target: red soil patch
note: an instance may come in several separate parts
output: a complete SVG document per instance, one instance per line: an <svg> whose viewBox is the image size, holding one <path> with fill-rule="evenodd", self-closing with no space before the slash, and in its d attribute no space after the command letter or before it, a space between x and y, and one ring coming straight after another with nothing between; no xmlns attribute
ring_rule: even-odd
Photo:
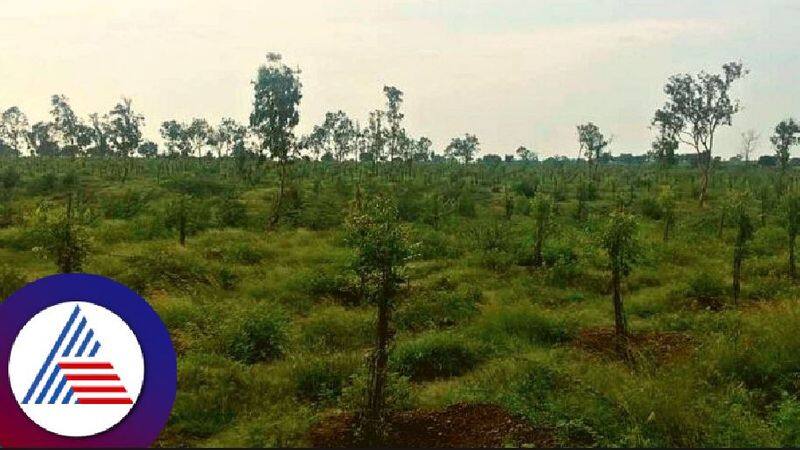
<svg viewBox="0 0 800 450"><path fill-rule="evenodd" d="M614 329L602 328L583 329L574 342L575 346L581 349L604 357L629 359L630 357L643 356L650 356L658 362L666 362L689 353L694 347L694 339L689 335L677 332L631 332L627 339L627 352L625 344L616 334Z"/></svg>
<svg viewBox="0 0 800 450"><path fill-rule="evenodd" d="M555 441L551 431L536 429L526 422L513 416L497 405L460 403L441 410L416 410L391 414L388 420L388 432L385 441L378 446L386 448L474 448L501 447L505 445L521 446L554 447ZM352 414L340 414L323 419L312 428L308 437L312 446L317 448L366 447L365 443L356 436L356 420Z"/></svg>

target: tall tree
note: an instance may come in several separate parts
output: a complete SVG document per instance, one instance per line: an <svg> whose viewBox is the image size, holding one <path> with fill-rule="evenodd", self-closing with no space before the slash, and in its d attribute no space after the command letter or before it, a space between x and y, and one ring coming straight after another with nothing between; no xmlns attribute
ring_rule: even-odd
<svg viewBox="0 0 800 450"><path fill-rule="evenodd" d="M658 135L652 143L652 153L656 160L663 166L671 166L675 164L676 160L675 154L679 146L679 141L678 134L682 126L680 121L673 115L668 114L661 110L659 110L655 113L655 117L652 122L652 126L657 127Z"/></svg>
<svg viewBox="0 0 800 450"><path fill-rule="evenodd" d="M53 119L53 130L62 150L63 155L76 156L83 155L86 149L92 142L93 129L83 123L79 118L70 105L67 97L60 95L54 95L50 98L52 107L50 113Z"/></svg>
<svg viewBox="0 0 800 450"><path fill-rule="evenodd" d="M233 149L238 145L245 140L247 131L245 126L242 125L231 118L223 118L219 125L216 129L214 141L216 144L218 157L230 155Z"/></svg>
<svg viewBox="0 0 800 450"><path fill-rule="evenodd" d="M370 113L369 121L366 131L369 152L372 156L374 163L383 159L387 141L387 133L384 122L385 122L385 113L379 109Z"/></svg>
<svg viewBox="0 0 800 450"><path fill-rule="evenodd" d="M800 125L792 118L788 118L778 123L775 128L770 140L776 151L776 157L780 165L781 175L780 181L782 190L783 177L789 165L790 157L790 150L792 146L797 144L800 131Z"/></svg>
<svg viewBox="0 0 800 450"><path fill-rule="evenodd" d="M187 139L192 152L195 153L198 158L204 156L203 150L212 142L212 137L213 131L206 119L199 118L195 118L185 130Z"/></svg>
<svg viewBox="0 0 800 450"><path fill-rule="evenodd" d="M404 115L400 110L403 100L403 92L393 86L384 86L383 90L387 100L387 109L386 116L388 123L387 143L390 161L394 160L401 152L402 143L406 133L402 127L402 122Z"/></svg>
<svg viewBox="0 0 800 450"><path fill-rule="evenodd" d="M519 159L525 162L533 162L538 161L538 155L533 151L524 146L521 146L516 149L515 153Z"/></svg>
<svg viewBox="0 0 800 450"><path fill-rule="evenodd" d="M24 113L16 106L12 106L4 111L0 117L0 139L13 150L11 153L15 156L20 156L27 141L28 125L28 120Z"/></svg>
<svg viewBox="0 0 800 450"><path fill-rule="evenodd" d="M731 126L732 116L740 110L739 100L730 99L730 90L734 82L748 73L740 62L732 62L724 65L722 74L710 74L703 71L696 76L689 74L681 74L670 77L663 89L668 98L664 106L656 111L653 121L654 125L673 127L679 130L676 135L680 142L690 146L695 150L698 159L697 163L701 175L699 200L701 205L705 205L713 159L712 152L716 133L721 126Z"/></svg>
<svg viewBox="0 0 800 450"><path fill-rule="evenodd" d="M31 127L27 135L27 140L33 156L44 157L61 156L61 150L55 137L52 123L48 122L38 122Z"/></svg>
<svg viewBox="0 0 800 450"><path fill-rule="evenodd" d="M606 139L598 126L591 122L577 126L577 130L579 146L581 152L586 157L590 164L594 164L600 161L604 149L609 145L611 141Z"/></svg>
<svg viewBox="0 0 800 450"><path fill-rule="evenodd" d="M465 134L464 138L457 137L452 139L450 143L445 150L445 156L456 159L461 159L464 164L471 162L474 159L475 155L479 149L479 143L478 139L475 135Z"/></svg>
<svg viewBox="0 0 800 450"><path fill-rule="evenodd" d="M280 176L280 183L274 211L270 220L270 225L275 225L280 219L285 189L287 168L294 139L293 131L299 120L299 104L302 97L301 90L302 86L299 79L299 69L292 69L282 63L280 54L270 52L267 56L267 63L259 67L254 85L254 93L253 110L250 116L250 124L260 141L260 151L269 151L271 157L278 160Z"/></svg>
<svg viewBox="0 0 800 450"><path fill-rule="evenodd" d="M757 150L758 142L760 139L760 134L753 130L753 128L741 133L741 138L740 151L739 156L745 163L749 163L756 150Z"/></svg>
<svg viewBox="0 0 800 450"><path fill-rule="evenodd" d="M109 141L112 151L118 156L128 157L132 155L138 147L142 139L142 133L141 129L144 124L144 117L135 112L132 107L132 101L128 98L124 98L108 113L109 121Z"/></svg>
<svg viewBox="0 0 800 450"><path fill-rule="evenodd" d="M109 142L110 130L110 125L108 124L107 117L101 117L96 113L90 114L91 130L91 146L88 151L91 156L96 156L101 157L110 156L112 152Z"/></svg>
<svg viewBox="0 0 800 450"><path fill-rule="evenodd" d="M159 131L167 148L167 154L171 156L178 155L185 157L189 155L191 151L191 145L189 142L187 127L185 124L173 120L169 120L162 123Z"/></svg>

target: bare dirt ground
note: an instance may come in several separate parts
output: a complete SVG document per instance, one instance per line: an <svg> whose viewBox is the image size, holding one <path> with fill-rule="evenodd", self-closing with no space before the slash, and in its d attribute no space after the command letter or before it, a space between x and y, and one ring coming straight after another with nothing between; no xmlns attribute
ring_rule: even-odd
<svg viewBox="0 0 800 450"><path fill-rule="evenodd" d="M555 447L555 441L551 430L536 429L523 420L510 415L502 408L496 405L459 403L440 410L416 410L394 413L389 418L387 438L379 447L398 448L480 448L508 446L545 447ZM309 441L313 447L368 447L356 436L354 415L348 414L339 414L322 420L312 428L309 434Z"/></svg>

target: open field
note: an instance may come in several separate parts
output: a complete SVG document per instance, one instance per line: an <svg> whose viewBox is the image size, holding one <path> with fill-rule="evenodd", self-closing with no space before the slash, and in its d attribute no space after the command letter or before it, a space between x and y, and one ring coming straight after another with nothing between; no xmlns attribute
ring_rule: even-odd
<svg viewBox="0 0 800 450"><path fill-rule="evenodd" d="M392 301L387 409L409 424L413 409L471 411L465 404L498 406L515 419L517 434L498 434L496 443L581 446L800 446L800 289L788 274L788 239L776 169L725 163L715 164L706 206L698 204L696 168L563 162L527 163L349 163L294 161L289 166L280 217L273 221L280 166L249 159L243 167L231 158L37 158L0 159L0 288L4 298L22 283L58 271L51 235L70 204L71 225L87 255L80 270L115 278L143 294L167 324L179 355L179 392L173 415L159 442L163 446L298 446L314 444L325 426L361 409L368 377L367 360L375 341L376 306L366 300L343 225L356 204L384 192L394 203L414 254L402 272L404 280ZM630 335L626 351L620 353L614 335L611 274L602 236L612 210L634 214L640 251L621 287ZM740 228L730 213L731 198L738 198L755 230L745 246L738 302L732 301L732 260ZM532 206L546 195L555 203L538 265L533 256L538 223ZM798 176L789 168L780 191L794 189ZM668 241L663 239L666 213L675 215Z"/></svg>

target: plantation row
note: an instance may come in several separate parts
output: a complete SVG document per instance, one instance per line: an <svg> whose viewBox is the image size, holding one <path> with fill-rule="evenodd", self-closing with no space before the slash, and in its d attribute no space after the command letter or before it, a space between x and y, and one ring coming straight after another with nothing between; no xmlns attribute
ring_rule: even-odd
<svg viewBox="0 0 800 450"><path fill-rule="evenodd" d="M792 414L800 414L794 375L800 368L800 342L789 334L796 324L793 246L800 214L796 173L731 165L716 166L705 208L696 203L699 191L694 170L578 164L498 165L418 164L410 168L402 162L387 165L300 163L288 164L279 215L276 211L282 169L278 164L249 161L251 177L240 178L236 161L13 158L1 162L0 244L6 264L0 273L3 297L30 280L57 270L98 272L122 281L145 295L167 323L180 354L179 401L162 443L248 445L308 444L305 433L333 407L357 415L364 439L380 439L391 411L458 400L496 402L557 434L558 442L630 445L729 445L742 438L758 444L797 444ZM737 408L711 422L700 420L710 409L732 404Z"/></svg>

